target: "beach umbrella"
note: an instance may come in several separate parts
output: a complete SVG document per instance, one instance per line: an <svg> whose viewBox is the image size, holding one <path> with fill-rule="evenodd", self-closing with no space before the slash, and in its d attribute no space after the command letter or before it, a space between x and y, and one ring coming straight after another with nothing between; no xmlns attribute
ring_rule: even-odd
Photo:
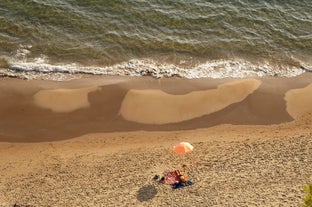
<svg viewBox="0 0 312 207"><path fill-rule="evenodd" d="M178 154L183 154L190 153L192 152L194 147L189 143L187 142L180 142L180 143L176 145L173 147L173 151Z"/></svg>

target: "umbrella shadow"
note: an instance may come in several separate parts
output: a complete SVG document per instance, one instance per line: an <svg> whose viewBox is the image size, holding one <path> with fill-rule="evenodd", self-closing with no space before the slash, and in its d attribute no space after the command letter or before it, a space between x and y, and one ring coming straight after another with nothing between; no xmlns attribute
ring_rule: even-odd
<svg viewBox="0 0 312 207"><path fill-rule="evenodd" d="M150 185L146 185L142 187L138 190L137 197L137 198L140 202L147 201L155 197L157 193L157 191L155 187L156 186Z"/></svg>

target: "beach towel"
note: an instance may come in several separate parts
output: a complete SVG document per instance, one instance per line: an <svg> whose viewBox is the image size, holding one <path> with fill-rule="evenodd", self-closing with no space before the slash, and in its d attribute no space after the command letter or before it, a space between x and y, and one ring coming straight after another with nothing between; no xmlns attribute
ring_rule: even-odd
<svg viewBox="0 0 312 207"><path fill-rule="evenodd" d="M167 184L171 185L175 183L179 183L180 181L179 175L178 175L176 171L171 171L173 172L168 172L164 174L165 182L165 184Z"/></svg>
<svg viewBox="0 0 312 207"><path fill-rule="evenodd" d="M171 185L177 183L186 183L188 179L184 171L182 170L176 170L174 171L165 173L164 176L165 180L165 184L167 184Z"/></svg>

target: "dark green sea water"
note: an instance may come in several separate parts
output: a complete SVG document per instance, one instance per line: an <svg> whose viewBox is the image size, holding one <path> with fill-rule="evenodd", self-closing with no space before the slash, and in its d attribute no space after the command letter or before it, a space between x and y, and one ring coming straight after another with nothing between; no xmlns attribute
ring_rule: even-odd
<svg viewBox="0 0 312 207"><path fill-rule="evenodd" d="M73 73L84 73L106 75L162 75L169 76L176 75L186 77L215 77L260 75L275 75L288 76L300 74L303 68L310 69L312 64L312 0L217 0L213 1L197 0L133 0L129 1L121 0L0 0L0 57L2 62L7 62L1 71L2 75L26 73L36 78L35 74L42 73L62 74Z"/></svg>

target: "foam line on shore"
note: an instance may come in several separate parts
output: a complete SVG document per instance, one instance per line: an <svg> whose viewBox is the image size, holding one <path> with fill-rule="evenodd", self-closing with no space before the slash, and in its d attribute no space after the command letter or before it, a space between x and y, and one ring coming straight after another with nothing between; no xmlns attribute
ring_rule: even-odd
<svg viewBox="0 0 312 207"><path fill-rule="evenodd" d="M31 62L20 61L12 60L9 64L8 70L2 69L0 67L0 76L16 77L26 79L33 79L56 80L60 81L81 78L82 75L97 76L117 75L120 76L151 76L156 78L171 77L180 77L189 79L202 78L213 78L217 79L229 77L236 78L265 77L263 76L295 77L308 71L307 67L304 67L299 64L295 66L293 65L288 65L277 67L276 65L267 63L260 64L256 64L243 60L238 59L220 60L207 60L206 62L192 66L186 67L169 63L162 62L162 63L152 59L132 59L128 61L108 66L85 66L74 64L52 64L46 59L39 58Z"/></svg>
<svg viewBox="0 0 312 207"><path fill-rule="evenodd" d="M121 106L120 113L124 119L135 122L146 124L160 124L175 123L184 121L210 114L219 111L232 104L244 100L248 95L252 93L260 86L261 82L260 80L252 79L245 79L219 85L216 89L212 89L201 91L196 91L182 95L174 95L166 93L160 90L129 90L124 99Z"/></svg>

